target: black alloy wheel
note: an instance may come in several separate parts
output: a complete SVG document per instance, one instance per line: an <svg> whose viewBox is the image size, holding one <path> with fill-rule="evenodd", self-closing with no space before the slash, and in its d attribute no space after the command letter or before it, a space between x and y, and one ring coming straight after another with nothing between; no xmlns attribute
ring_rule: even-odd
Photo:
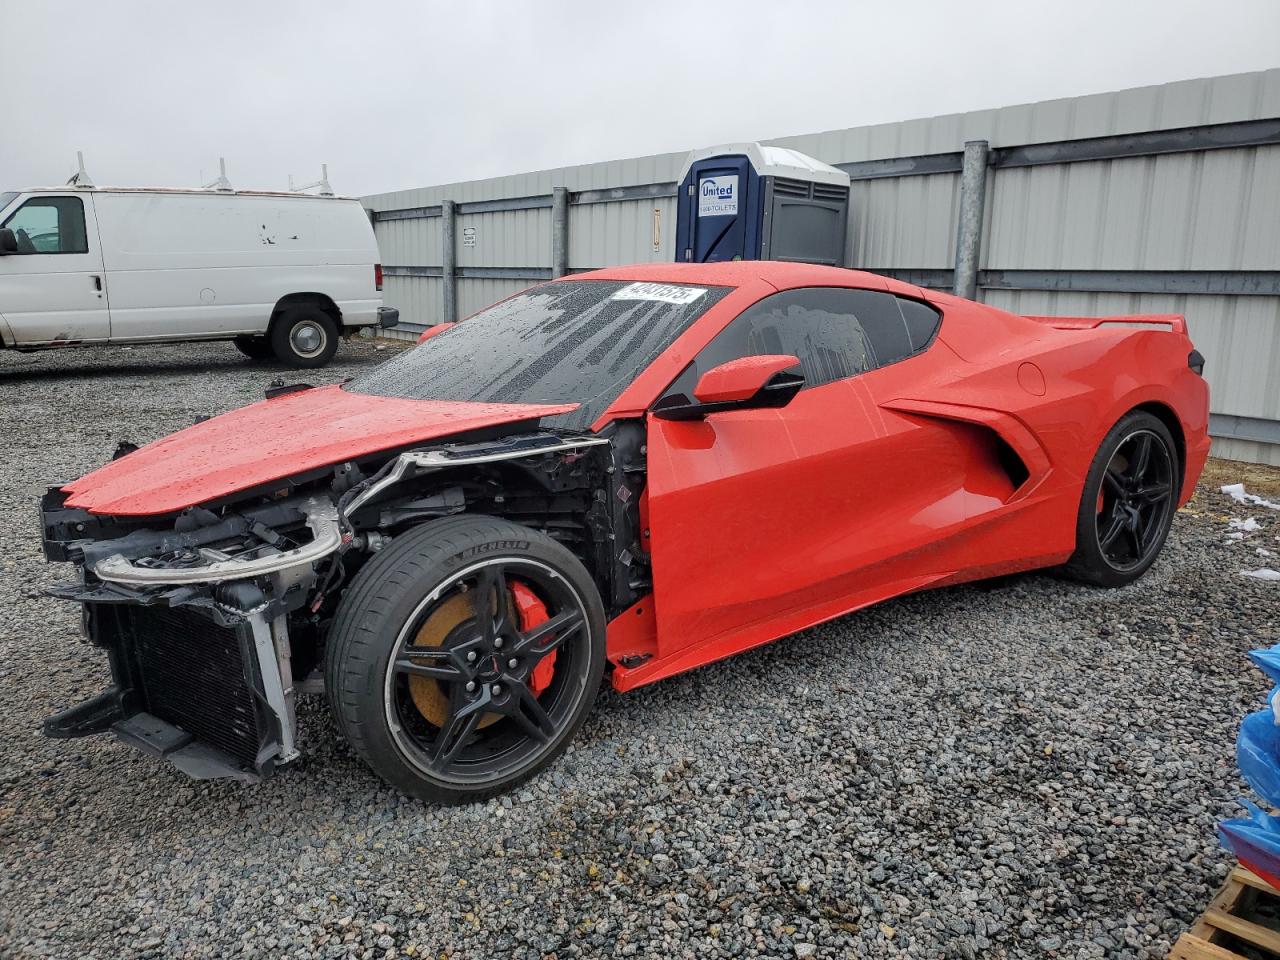
<svg viewBox="0 0 1280 960"><path fill-rule="evenodd" d="M427 524L397 538L364 567L346 591L328 644L326 684L338 723L356 750L381 776L414 796L448 802L475 800L509 789L551 762L568 744L593 702L604 668L604 613L590 576L568 549L537 532L493 518L459 516Z"/></svg>
<svg viewBox="0 0 1280 960"><path fill-rule="evenodd" d="M1102 586L1120 586L1137 579L1150 567L1164 546L1176 508L1180 487L1179 459L1168 429L1156 416L1137 410L1121 420L1102 443L1086 478L1077 525L1077 549L1066 569L1078 578Z"/></svg>
<svg viewBox="0 0 1280 960"><path fill-rule="evenodd" d="M1172 457L1162 438L1149 429L1139 429L1125 437L1112 456L1103 474L1102 509L1096 514L1095 531L1100 551L1110 565L1118 571L1127 571L1143 563L1158 546L1158 539L1165 528L1172 508Z"/></svg>

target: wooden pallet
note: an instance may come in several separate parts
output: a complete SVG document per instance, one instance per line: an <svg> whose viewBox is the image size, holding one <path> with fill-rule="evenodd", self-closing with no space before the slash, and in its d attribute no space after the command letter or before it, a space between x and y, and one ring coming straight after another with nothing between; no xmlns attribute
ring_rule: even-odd
<svg viewBox="0 0 1280 960"><path fill-rule="evenodd" d="M1280 960L1280 929L1258 922L1265 914L1271 924L1280 914L1280 894L1263 880L1244 868L1236 866L1193 927L1178 939L1168 955L1168 960L1245 960L1250 956L1259 956L1273 960ZM1249 955L1238 951L1249 949Z"/></svg>

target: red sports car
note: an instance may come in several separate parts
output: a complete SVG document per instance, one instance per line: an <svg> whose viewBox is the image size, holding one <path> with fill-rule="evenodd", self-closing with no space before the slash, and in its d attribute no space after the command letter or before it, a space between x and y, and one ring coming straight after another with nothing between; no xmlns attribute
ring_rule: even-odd
<svg viewBox="0 0 1280 960"><path fill-rule="evenodd" d="M407 793L434 800L468 801L506 790L553 761L584 721L603 677L626 691L904 593L1033 568L1057 567L1090 584L1119 587L1142 575L1161 551L1175 511L1190 495L1207 455L1208 396L1183 317L1028 318L860 271L776 262L636 265L576 275L527 290L446 329L368 373L338 386L269 389L268 398L137 449L124 445L110 464L49 493L42 504L46 556L75 564L77 580L54 594L83 604L87 639L108 651L113 684L99 696L48 719L45 731L59 738L109 731L195 775L256 779L297 757L294 694L324 688L340 731L376 772Z"/></svg>

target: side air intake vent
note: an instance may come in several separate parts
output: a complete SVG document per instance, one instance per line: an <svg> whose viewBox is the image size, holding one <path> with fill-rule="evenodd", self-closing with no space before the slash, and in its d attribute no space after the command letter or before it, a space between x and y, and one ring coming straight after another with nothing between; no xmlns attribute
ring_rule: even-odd
<svg viewBox="0 0 1280 960"><path fill-rule="evenodd" d="M997 460L1001 468L1007 474L1015 492L1029 477L1030 473L1025 463L1017 453L1006 441L993 431L996 447Z"/></svg>

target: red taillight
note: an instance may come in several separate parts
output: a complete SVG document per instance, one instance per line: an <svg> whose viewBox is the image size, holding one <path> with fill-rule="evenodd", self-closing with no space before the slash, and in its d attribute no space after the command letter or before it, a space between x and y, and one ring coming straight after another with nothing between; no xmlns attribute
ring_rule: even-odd
<svg viewBox="0 0 1280 960"><path fill-rule="evenodd" d="M383 287L383 269L381 264L374 264L374 271L375 289L378 291L382 291Z"/></svg>

